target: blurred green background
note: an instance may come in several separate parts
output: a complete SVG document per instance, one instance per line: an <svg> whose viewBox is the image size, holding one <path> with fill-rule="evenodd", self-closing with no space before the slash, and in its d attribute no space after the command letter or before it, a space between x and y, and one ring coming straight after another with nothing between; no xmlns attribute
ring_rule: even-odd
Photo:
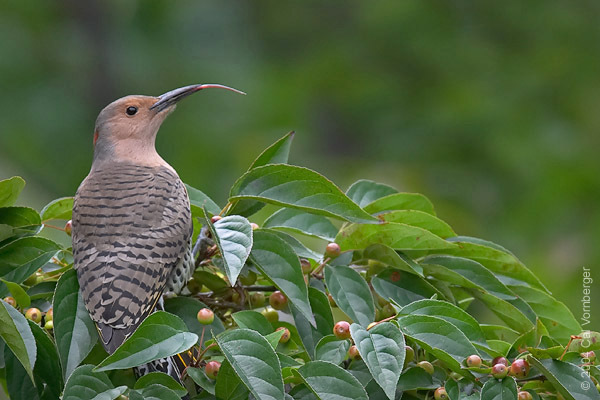
<svg viewBox="0 0 600 400"><path fill-rule="evenodd" d="M600 156L600 3L591 0L575 2L559 1L357 1L303 2L269 1L64 1L31 2L10 0L0 3L0 178L18 174L28 180L24 202L39 209L52 198L72 195L90 168L94 121L102 106L126 94L156 95L191 83L223 83L248 92L245 97L218 90L205 91L183 102L163 126L156 143L160 153L176 168L184 181L204 191L223 206L230 186L262 149L292 129L297 132L290 162L320 171L345 190L354 180L365 178L387 183L405 191L422 192L433 201L441 218L449 222L460 234L487 238L511 249L581 318L582 267L590 268L600 284L597 265L600 254ZM592 328L600 329L599 286L593 288Z"/></svg>

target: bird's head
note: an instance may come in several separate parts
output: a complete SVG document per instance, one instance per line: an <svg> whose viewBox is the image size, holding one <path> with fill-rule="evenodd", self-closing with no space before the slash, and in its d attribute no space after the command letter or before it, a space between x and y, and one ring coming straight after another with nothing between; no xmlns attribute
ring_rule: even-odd
<svg viewBox="0 0 600 400"><path fill-rule="evenodd" d="M238 90L218 84L197 84L175 89L157 97L138 95L131 95L116 100L105 107L100 113L96 121L93 141L94 147L94 161L113 160L147 161L152 164L152 157L156 152L154 146L156 135L163 121L175 108L178 101L203 89L210 88L220 88L230 90L242 94L246 94Z"/></svg>

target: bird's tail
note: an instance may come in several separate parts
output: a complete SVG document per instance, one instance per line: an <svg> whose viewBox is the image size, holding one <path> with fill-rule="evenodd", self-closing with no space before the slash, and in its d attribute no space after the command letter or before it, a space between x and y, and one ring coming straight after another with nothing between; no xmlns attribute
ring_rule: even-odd
<svg viewBox="0 0 600 400"><path fill-rule="evenodd" d="M134 367L134 371L137 380L144 375L154 372L159 372L166 373L183 386L183 383L181 377L186 365L181 355L175 355L173 356L159 359L138 367ZM189 400L189 396L185 395L182 399Z"/></svg>

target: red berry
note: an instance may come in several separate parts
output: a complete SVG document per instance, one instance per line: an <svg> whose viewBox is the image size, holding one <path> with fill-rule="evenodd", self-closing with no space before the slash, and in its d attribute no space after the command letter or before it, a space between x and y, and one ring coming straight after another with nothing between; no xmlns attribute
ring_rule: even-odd
<svg viewBox="0 0 600 400"><path fill-rule="evenodd" d="M510 369L510 374L515 377L518 378L524 378L528 375L530 367L528 362L526 360L522 359L517 359L511 364Z"/></svg>
<svg viewBox="0 0 600 400"><path fill-rule="evenodd" d="M205 372L208 377L212 379L216 379L219 370L221 365L221 363L217 361L211 361L206 364L205 368Z"/></svg>
<svg viewBox="0 0 600 400"><path fill-rule="evenodd" d="M518 400L533 400L532 394L527 391L519 391L518 394Z"/></svg>
<svg viewBox="0 0 600 400"><path fill-rule="evenodd" d="M508 369L504 364L500 363L493 365L491 373L494 378L502 379L502 378L506 377L508 373Z"/></svg>
<svg viewBox="0 0 600 400"><path fill-rule="evenodd" d="M259 225L255 223L251 223L250 225L251 225L252 230L255 230L259 228Z"/></svg>
<svg viewBox="0 0 600 400"><path fill-rule="evenodd" d="M341 253L341 249L339 245L337 243L333 242L327 245L325 251L325 256L327 257L334 258L338 257Z"/></svg>
<svg viewBox="0 0 600 400"><path fill-rule="evenodd" d="M288 299L287 298L283 293L279 291L274 291L269 297L269 302L272 308L276 310L280 310L284 309L287 304Z"/></svg>
<svg viewBox="0 0 600 400"><path fill-rule="evenodd" d="M212 323L214 320L214 312L208 308L204 308L198 311L197 318L198 322L199 322L204 325L208 325Z"/></svg>
<svg viewBox="0 0 600 400"><path fill-rule="evenodd" d="M277 331L281 331L283 330L284 332L281 337L279 341L281 343L286 343L290 340L291 336L291 334L288 328L284 327L279 327L275 330Z"/></svg>
<svg viewBox="0 0 600 400"><path fill-rule="evenodd" d="M46 322L54 320L53 319L53 308L51 308L46 312L45 316L45 320Z"/></svg>
<svg viewBox="0 0 600 400"><path fill-rule="evenodd" d="M507 367L509 366L509 362L505 357L499 356L494 358L491 364L493 366L497 364L503 364Z"/></svg>
<svg viewBox="0 0 600 400"><path fill-rule="evenodd" d="M334 325L333 331L334 335L339 339L346 339L350 338L350 324L346 321L340 321Z"/></svg>
<svg viewBox="0 0 600 400"><path fill-rule="evenodd" d="M581 358L584 359L585 362L594 363L595 359L596 361L596 356L594 351L587 351L589 352L584 352L580 354Z"/></svg>
<svg viewBox="0 0 600 400"><path fill-rule="evenodd" d="M42 318L42 314L40 310L36 308L30 308L26 311L25 316L26 318L36 323L40 322Z"/></svg>
<svg viewBox="0 0 600 400"><path fill-rule="evenodd" d="M64 228L64 229L67 234L67 235L71 236L72 232L72 220L68 220L66 224Z"/></svg>
<svg viewBox="0 0 600 400"><path fill-rule="evenodd" d="M301 257L300 262L303 274L309 274L311 271L312 273L312 266L309 260L306 259Z"/></svg>
<svg viewBox="0 0 600 400"><path fill-rule="evenodd" d="M435 400L447 400L448 398L447 392L446 391L444 386L437 388L434 393L434 396Z"/></svg>
<svg viewBox="0 0 600 400"><path fill-rule="evenodd" d="M222 219L223 218L219 215L213 215L215 216L211 217L211 223L213 223L213 224Z"/></svg>
<svg viewBox="0 0 600 400"><path fill-rule="evenodd" d="M10 304L12 307L16 307L17 304L15 299L12 297L8 296L3 299L6 303Z"/></svg>
<svg viewBox="0 0 600 400"><path fill-rule="evenodd" d="M475 367L477 368L481 366L482 362L480 356L476 355L470 355L466 360L466 365L469 367Z"/></svg>
<svg viewBox="0 0 600 400"><path fill-rule="evenodd" d="M422 361L418 363L417 362L417 366L425 370L428 374L433 375L434 371L434 367L433 366L430 362L426 361Z"/></svg>
<svg viewBox="0 0 600 400"><path fill-rule="evenodd" d="M352 345L349 349L348 354L351 360L352 359L360 359L360 355L358 350L356 346L354 345Z"/></svg>
<svg viewBox="0 0 600 400"><path fill-rule="evenodd" d="M390 274L390 280L393 282L398 282L401 278L402 274L398 271L395 271Z"/></svg>

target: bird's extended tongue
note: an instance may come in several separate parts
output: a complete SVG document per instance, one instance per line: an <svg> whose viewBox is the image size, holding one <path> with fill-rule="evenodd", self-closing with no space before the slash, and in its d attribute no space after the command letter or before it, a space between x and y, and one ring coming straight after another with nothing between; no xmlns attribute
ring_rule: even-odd
<svg viewBox="0 0 600 400"><path fill-rule="evenodd" d="M230 87L218 84L198 84L194 85L191 85L172 90L159 96L159 100L150 107L151 110L155 109L159 112L172 105L176 103L180 100L194 93L203 89L210 88L219 88L229 90L241 94L246 94L246 93Z"/></svg>

